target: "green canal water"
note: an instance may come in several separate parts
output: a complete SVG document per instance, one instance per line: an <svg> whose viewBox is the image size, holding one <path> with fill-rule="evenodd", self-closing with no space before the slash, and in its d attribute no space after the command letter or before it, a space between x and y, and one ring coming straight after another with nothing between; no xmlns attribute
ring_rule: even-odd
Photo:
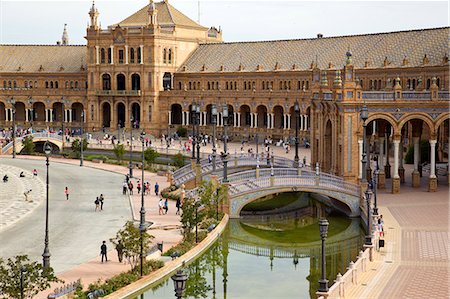
<svg viewBox="0 0 450 299"><path fill-rule="evenodd" d="M318 281L321 275L321 245L318 222L318 205L308 197L291 194L284 194L271 200L285 201L287 206L278 210L276 215L270 214L269 210L274 208L268 200L262 205L269 207L260 209L255 214L248 210L244 219L231 219L223 234L212 247L192 263L186 266L185 271L188 275L184 298L257 299L268 298L316 298L315 292L318 288ZM327 218L330 224L326 243L326 258L327 276L330 286L338 273L344 273L350 261L355 260L363 245L364 236L359 219L351 219L334 213L328 208ZM151 286L137 298L146 298L171 299L175 298L173 283L168 276L163 282ZM293 213L282 212L293 209L297 210ZM291 200L295 195L299 200Z"/></svg>

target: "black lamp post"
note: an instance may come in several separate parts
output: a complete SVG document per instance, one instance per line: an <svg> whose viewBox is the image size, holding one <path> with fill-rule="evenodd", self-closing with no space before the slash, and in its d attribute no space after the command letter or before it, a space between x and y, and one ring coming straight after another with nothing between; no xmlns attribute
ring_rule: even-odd
<svg viewBox="0 0 450 299"><path fill-rule="evenodd" d="M131 116L130 123L131 121L130 132L130 143L129 160L129 177L132 178L133 176L133 170L132 159L132 155L133 137L133 116Z"/></svg>
<svg viewBox="0 0 450 299"><path fill-rule="evenodd" d="M218 113L217 110L217 106L214 104L213 103L211 110L212 117L213 131L213 141L212 156L212 160L213 172L217 171L216 170L216 142L215 144L216 134L217 117Z"/></svg>
<svg viewBox="0 0 450 299"><path fill-rule="evenodd" d="M197 104L196 107L196 114L197 132L196 130L197 136L196 144L197 148L197 156L196 163L199 164L200 164L200 145L201 141L200 136L200 104Z"/></svg>
<svg viewBox="0 0 450 299"><path fill-rule="evenodd" d="M224 132L223 136L224 142L224 151L222 155L223 165L224 163L223 174L223 182L228 182L227 173L228 169L227 168L227 162L228 164L227 158L228 154L227 153L227 141L228 137L227 135L228 115L228 106L229 105L225 104L223 106L223 114L222 112L223 120Z"/></svg>
<svg viewBox="0 0 450 299"><path fill-rule="evenodd" d="M374 195L374 202L373 215L377 216L378 215L377 200L377 190L376 192L377 186L378 172L377 168L374 172L374 175L372 179L372 191Z"/></svg>
<svg viewBox="0 0 450 299"><path fill-rule="evenodd" d="M12 111L12 122L13 120L12 133L13 145L12 158L16 158L16 154L15 139L15 133L16 129L15 122L15 116L16 110L15 108L16 100L13 98L10 99L6 101L11 104L13 108Z"/></svg>
<svg viewBox="0 0 450 299"><path fill-rule="evenodd" d="M44 251L42 255L43 257L43 267L45 268L49 268L50 266L50 259L51 253L50 255L48 244L49 246L48 227L48 222L49 214L48 216L49 200L49 157L52 151L52 147L48 141L44 143L44 150L46 157L46 219L45 230Z"/></svg>
<svg viewBox="0 0 450 299"><path fill-rule="evenodd" d="M295 148L294 167L295 168L299 167L299 162L298 149L299 145L298 130L298 126L300 109L299 104L297 99L294 105L294 110L296 119L295 130Z"/></svg>
<svg viewBox="0 0 450 299"><path fill-rule="evenodd" d="M196 159L195 158L195 154L196 138L196 134L195 130L196 124L196 107L197 105L194 101L191 106L191 110L192 128L192 160Z"/></svg>
<svg viewBox="0 0 450 299"><path fill-rule="evenodd" d="M319 281L319 287L318 291L321 292L327 292L328 290L328 281L326 278L326 267L325 246L325 242L327 235L329 223L327 219L323 218L322 217L319 221L320 234L321 238L321 269L322 275L320 280Z"/></svg>
<svg viewBox="0 0 450 299"><path fill-rule="evenodd" d="M371 216L370 207L371 201L370 203L371 197L371 192L368 190L365 191L365 196L367 208L367 233L365 239L365 245L371 246L372 245L371 226Z"/></svg>
<svg viewBox="0 0 450 299"><path fill-rule="evenodd" d="M174 287L175 295L177 299L181 299L184 293L186 286L186 282L188 278L188 277L184 272L183 270L179 270L170 278L172 279L174 283Z"/></svg>
<svg viewBox="0 0 450 299"><path fill-rule="evenodd" d="M81 150L80 159L80 167L84 166L83 165L84 156L83 156L84 138L83 139L84 135L83 129L84 129L83 125L84 121L84 112L81 112L81 137L80 146Z"/></svg>
<svg viewBox="0 0 450 299"><path fill-rule="evenodd" d="M144 193L142 190L141 195L141 200L140 219L140 223L139 227L140 233L140 276L143 276L143 261L144 257L143 248L143 233L145 232L146 228L145 222L145 218L144 197ZM145 137L145 133L143 130L140 135L140 137L142 145L142 157L141 155L142 162L141 160L142 166L141 181L142 186L144 186L144 153Z"/></svg>
<svg viewBox="0 0 450 299"><path fill-rule="evenodd" d="M20 271L20 298L23 299L24 299L24 275L27 271L26 267L25 266L21 266Z"/></svg>
<svg viewBox="0 0 450 299"><path fill-rule="evenodd" d="M367 127L366 121L368 118L368 110L366 105L364 104L361 109L360 113L360 117L363 122L363 142L362 161L361 159L362 165L362 181L363 183L367 182L366 166L367 160L366 161L367 153L367 148L366 125Z"/></svg>

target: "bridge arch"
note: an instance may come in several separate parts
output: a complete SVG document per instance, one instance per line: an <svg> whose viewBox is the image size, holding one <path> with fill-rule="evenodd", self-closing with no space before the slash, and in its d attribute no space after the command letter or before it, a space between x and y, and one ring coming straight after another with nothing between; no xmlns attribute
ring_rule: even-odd
<svg viewBox="0 0 450 299"><path fill-rule="evenodd" d="M391 115L382 113L378 114L379 113L371 115L370 115L367 121L367 124L371 123L372 121L379 120L384 120L390 124L393 128L394 129L394 133L399 132L398 126L397 122Z"/></svg>

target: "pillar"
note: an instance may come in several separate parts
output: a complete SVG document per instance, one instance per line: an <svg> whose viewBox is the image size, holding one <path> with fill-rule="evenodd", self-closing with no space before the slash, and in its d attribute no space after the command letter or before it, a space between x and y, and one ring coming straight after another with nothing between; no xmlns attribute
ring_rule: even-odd
<svg viewBox="0 0 450 299"><path fill-rule="evenodd" d="M145 46L141 45L140 46L141 57L140 64L143 64L144 58L144 47Z"/></svg>
<svg viewBox="0 0 450 299"><path fill-rule="evenodd" d="M255 127L253 126L254 122L252 121L254 121L253 117L253 113L250 113L250 128L251 128Z"/></svg>
<svg viewBox="0 0 450 299"><path fill-rule="evenodd" d="M306 132L308 129L308 115L304 115L305 129Z"/></svg>
<svg viewBox="0 0 450 299"><path fill-rule="evenodd" d="M389 140L389 134L386 134L386 151L385 149L386 157L386 163L384 169L385 173L385 177L389 179L390 177L391 179L391 167L389 161L389 151L390 147Z"/></svg>
<svg viewBox="0 0 450 299"><path fill-rule="evenodd" d="M393 140L394 146L394 172L392 182L392 193L395 194L400 192L400 179L398 171L399 163L399 146L400 140Z"/></svg>
<svg viewBox="0 0 450 299"><path fill-rule="evenodd" d="M271 129L271 114L269 113L266 114L267 124L267 129Z"/></svg>
<svg viewBox="0 0 450 299"><path fill-rule="evenodd" d="M114 46L111 45L110 47L111 51L111 63L109 64L114 64Z"/></svg>
<svg viewBox="0 0 450 299"><path fill-rule="evenodd" d="M287 114L287 121L288 119L287 123L288 123L287 129L289 129L290 131L291 127L291 115L289 114Z"/></svg>
<svg viewBox="0 0 450 299"><path fill-rule="evenodd" d="M421 187L420 186L420 174L418 169L419 163L419 156L420 152L419 151L420 141L420 137L413 137L414 149L414 169L412 173L412 187L417 188Z"/></svg>
<svg viewBox="0 0 450 299"><path fill-rule="evenodd" d="M258 128L258 115L257 113L253 113L254 121L254 128Z"/></svg>
<svg viewBox="0 0 450 299"><path fill-rule="evenodd" d="M238 122L238 127L241 127L241 113L240 112L236 113L238 114L237 118Z"/></svg>
<svg viewBox="0 0 450 299"><path fill-rule="evenodd" d="M430 173L428 187L428 191L431 192L436 192L437 190L437 178L435 174L436 163L435 154L437 140L431 140L429 141L430 145Z"/></svg>
<svg viewBox="0 0 450 299"><path fill-rule="evenodd" d="M99 64L99 46L95 46L96 54L96 64Z"/></svg>
<svg viewBox="0 0 450 299"><path fill-rule="evenodd" d="M49 109L50 111L50 122L53 122L54 121L53 114L53 110L55 109ZM86 117L85 118L86 120Z"/></svg>
<svg viewBox="0 0 450 299"><path fill-rule="evenodd" d="M399 171L400 181L401 183L405 183L405 170L403 166L403 148L404 150L403 143L403 137L400 141L399 158L399 166L398 173Z"/></svg>
<svg viewBox="0 0 450 299"><path fill-rule="evenodd" d="M358 139L358 143L359 155L358 153L359 160L359 169L358 178L361 179L362 179L362 159L363 145L363 141L362 139Z"/></svg>
<svg viewBox="0 0 450 299"><path fill-rule="evenodd" d="M182 111L182 125L185 125L185 113L186 112Z"/></svg>
<svg viewBox="0 0 450 299"><path fill-rule="evenodd" d="M207 124L207 112L203 112L203 126L206 126Z"/></svg>
<svg viewBox="0 0 450 299"><path fill-rule="evenodd" d="M381 137L378 138L380 154L378 161L379 166L378 179L377 185L378 189L384 189L385 187L385 178L386 180L384 169L384 137L379 136Z"/></svg>
<svg viewBox="0 0 450 299"><path fill-rule="evenodd" d="M274 113L271 113L271 128L274 129Z"/></svg>
<svg viewBox="0 0 450 299"><path fill-rule="evenodd" d="M125 64L128 64L128 45L125 45Z"/></svg>
<svg viewBox="0 0 450 299"><path fill-rule="evenodd" d="M185 117L186 125L190 125L190 112L188 111L184 112L186 113L186 119Z"/></svg>

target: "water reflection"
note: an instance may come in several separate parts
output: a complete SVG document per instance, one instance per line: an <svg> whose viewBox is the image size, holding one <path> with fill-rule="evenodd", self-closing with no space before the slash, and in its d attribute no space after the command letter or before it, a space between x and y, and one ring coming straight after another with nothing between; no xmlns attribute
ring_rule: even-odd
<svg viewBox="0 0 450 299"><path fill-rule="evenodd" d="M270 230L267 222L231 220L222 237L203 255L187 267L186 271L189 275L186 286L185 298L243 298L247 299L258 298L316 298L315 293L318 287L318 280L320 276L320 240L317 219L312 219L303 225L292 225L286 224L287 229L280 229ZM363 244L363 233L361 232L358 219L351 220L339 217L328 217L330 224L330 234L326 242L327 252L327 272L329 281L333 281L338 273L344 273L349 262L355 259ZM173 285L169 279L145 292L144 298L175 298Z"/></svg>

